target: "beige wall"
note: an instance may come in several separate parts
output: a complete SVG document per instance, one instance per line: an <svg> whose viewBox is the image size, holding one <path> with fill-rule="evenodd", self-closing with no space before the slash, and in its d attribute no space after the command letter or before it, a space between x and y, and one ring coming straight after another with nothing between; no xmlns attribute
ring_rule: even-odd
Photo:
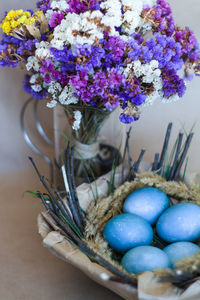
<svg viewBox="0 0 200 300"><path fill-rule="evenodd" d="M132 140L133 148L136 154L143 147L147 148L146 160L152 159L156 151L160 150L165 129L169 121L174 121L174 132L173 139L180 126L180 122L185 123L186 128L190 129L195 121L198 121L195 130L196 135L192 147L190 154L190 169L194 171L200 170L200 161L199 157L200 143L200 125L199 121L200 109L200 77L189 84L187 93L179 103L164 105L157 102L154 106L145 109L140 120L133 125L133 133ZM18 170L19 168L23 169L28 167L27 154L33 155L24 141L20 130L19 119L20 109L28 96L22 89L23 72L19 70L5 69L1 68L0 71L0 173ZM195 32L200 40L200 35L199 28L200 4L199 0L170 0L176 17L177 23L190 26ZM0 16L3 17L3 12L12 8L27 8L34 7L35 1L25 0L21 1L17 0L0 0ZM43 108L41 111L41 116L45 123L50 135L53 136L53 128L51 122L51 115L49 109ZM31 110L29 113L29 129L32 133L35 141L39 139L35 132L35 128L31 124ZM43 151L48 151L46 144L42 142L41 144Z"/></svg>
<svg viewBox="0 0 200 300"><path fill-rule="evenodd" d="M22 83L24 75L22 70L14 69L0 68L0 174L21 169L25 169L31 166L26 156L30 155L36 158L42 169L46 169L45 165L42 160L37 157L29 148L24 141L20 128L20 122L19 122L21 107L29 97L22 88ZM25 0L22 1L18 0L0 0L0 18L2 19L5 11L9 11L10 9L25 8L35 8L35 1ZM37 145L38 141L41 143L41 149L45 152L49 153L49 147L42 141L37 133L32 121L33 110L29 108L26 120L27 120L26 125L31 136L33 136L33 140ZM51 120L51 111L46 109L40 109L41 120L42 119L48 129L49 135L53 137L53 126ZM40 106L44 104L41 102Z"/></svg>

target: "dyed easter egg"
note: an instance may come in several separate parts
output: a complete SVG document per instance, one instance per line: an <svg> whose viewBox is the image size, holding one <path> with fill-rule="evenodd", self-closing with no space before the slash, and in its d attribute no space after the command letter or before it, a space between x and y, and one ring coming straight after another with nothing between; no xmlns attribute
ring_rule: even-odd
<svg viewBox="0 0 200 300"><path fill-rule="evenodd" d="M170 205L170 202L166 194L162 191L156 188L152 187L145 187L137 190L130 194L125 201L124 204L123 208L125 213L133 213L142 217L146 220L152 224L156 222L156 221L163 211L167 209Z"/></svg>
<svg viewBox="0 0 200 300"><path fill-rule="evenodd" d="M124 269L129 273L133 273L136 274L147 271L153 271L156 269L170 268L171 264L168 255L162 250L158 248L151 246L141 246L132 249L127 252L122 259L121 264Z"/></svg>
<svg viewBox="0 0 200 300"><path fill-rule="evenodd" d="M156 225L156 229L159 236L165 241L169 242L188 241L194 241L200 238L200 207L194 204L190 203L182 203L173 206L169 208L160 216Z"/></svg>
<svg viewBox="0 0 200 300"><path fill-rule="evenodd" d="M104 236L107 241L113 250L119 252L123 252L128 250L134 247L142 245L148 245L152 242L153 236L153 232L152 228L148 222L141 217L133 214L121 214L109 220L104 229Z"/></svg>
<svg viewBox="0 0 200 300"><path fill-rule="evenodd" d="M199 250L200 252L200 247L197 245L193 243L189 242L178 242L171 244L164 248L163 251L167 254L172 264L173 267L175 263L174 263L175 261L183 259L187 257L191 257L195 255Z"/></svg>

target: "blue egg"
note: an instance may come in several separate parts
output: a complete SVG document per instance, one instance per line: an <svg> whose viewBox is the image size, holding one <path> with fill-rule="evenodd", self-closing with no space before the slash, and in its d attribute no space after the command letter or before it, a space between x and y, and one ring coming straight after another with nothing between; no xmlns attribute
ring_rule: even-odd
<svg viewBox="0 0 200 300"><path fill-rule="evenodd" d="M152 228L148 222L142 218L136 215L132 214L121 214L109 220L104 229L104 236L107 241L111 247L113 249L118 252L123 252L128 250L134 247L142 245L148 245L152 242L153 236L153 232Z"/></svg>
<svg viewBox="0 0 200 300"><path fill-rule="evenodd" d="M129 273L133 273L136 274L147 271L153 271L156 269L170 268L171 264L167 254L162 250L158 248L151 246L141 246L130 250L126 253L122 259L121 263L123 268Z"/></svg>
<svg viewBox="0 0 200 300"><path fill-rule="evenodd" d="M194 241L200 238L200 206L190 203L182 203L173 206L167 209L159 218L156 227L157 232L160 237L165 241L169 242L190 241Z"/></svg>
<svg viewBox="0 0 200 300"><path fill-rule="evenodd" d="M193 243L189 242L178 242L171 244L164 248L163 251L167 254L169 258L172 263L172 266L174 266L176 261L183 259L187 257L191 257L195 255L196 253L200 251L200 247L197 245Z"/></svg>
<svg viewBox="0 0 200 300"><path fill-rule="evenodd" d="M137 190L130 194L127 198L124 203L123 209L125 213L132 213L140 216L152 224L154 224L163 211L167 209L170 205L170 202L166 194L162 191L156 188L150 187L145 187Z"/></svg>

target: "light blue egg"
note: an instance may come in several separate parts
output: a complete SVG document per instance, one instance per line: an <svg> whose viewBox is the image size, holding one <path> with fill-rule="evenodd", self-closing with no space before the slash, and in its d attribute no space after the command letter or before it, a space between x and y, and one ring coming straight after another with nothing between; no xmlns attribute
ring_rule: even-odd
<svg viewBox="0 0 200 300"><path fill-rule="evenodd" d="M136 215L132 214L121 214L109 220L104 229L104 236L107 241L111 247L113 249L118 252L124 252L134 247L142 245L148 245L152 242L153 236L153 232L152 228L148 222L142 218Z"/></svg>
<svg viewBox="0 0 200 300"><path fill-rule="evenodd" d="M156 229L159 236L165 241L169 242L190 241L194 241L200 238L200 206L190 203L182 203L173 206L168 209L160 216L156 225Z"/></svg>
<svg viewBox="0 0 200 300"><path fill-rule="evenodd" d="M151 246L141 246L132 249L127 252L124 256L121 262L122 267L129 273L133 273L136 274L147 271L153 271L156 269L170 268L171 264L167 254L162 250L158 248Z"/></svg>
<svg viewBox="0 0 200 300"><path fill-rule="evenodd" d="M167 254L169 258L172 263L172 266L174 266L176 261L183 259L187 257L191 257L195 255L196 253L200 251L200 247L197 245L193 243L189 242L178 242L171 244L164 248L163 251Z"/></svg>
<svg viewBox="0 0 200 300"><path fill-rule="evenodd" d="M133 213L142 217L152 224L154 224L163 211L167 209L170 205L170 202L166 194L162 191L156 188L152 187L145 187L137 190L130 194L127 198L124 203L123 209L125 213Z"/></svg>

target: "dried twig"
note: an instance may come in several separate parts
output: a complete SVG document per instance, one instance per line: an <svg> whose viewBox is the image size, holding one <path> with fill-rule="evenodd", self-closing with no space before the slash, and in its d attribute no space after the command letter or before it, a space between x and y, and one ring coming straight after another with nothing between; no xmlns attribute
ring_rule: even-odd
<svg viewBox="0 0 200 300"><path fill-rule="evenodd" d="M178 161L178 165L175 173L172 179L175 180L177 180L180 174L180 171L185 159L187 154L192 140L194 135L194 133L192 133L188 135L186 142L185 147L183 151L179 162Z"/></svg>
<svg viewBox="0 0 200 300"><path fill-rule="evenodd" d="M170 138L171 134L171 132L173 124L172 123L168 123L170 124L168 125L166 134L164 142L163 147L161 154L159 163L158 167L159 171L159 174L161 174L165 158L167 151Z"/></svg>
<svg viewBox="0 0 200 300"><path fill-rule="evenodd" d="M130 154L129 143L130 135L132 127L130 127L128 131L127 133L126 131L126 140L123 154L122 161L122 182L124 182L124 175L125 167L126 153L128 149L128 156L129 166L131 170L131 161Z"/></svg>
<svg viewBox="0 0 200 300"><path fill-rule="evenodd" d="M152 167L152 171L154 171L158 170L159 161L160 155L161 154L157 153L155 155L154 161Z"/></svg>
<svg viewBox="0 0 200 300"><path fill-rule="evenodd" d="M178 160L181 150L182 143L183 139L183 133L179 133L178 142L176 151L173 164L171 168L170 174L169 175L168 180L172 180L175 174L175 172Z"/></svg>
<svg viewBox="0 0 200 300"><path fill-rule="evenodd" d="M140 153L139 157L137 161L133 163L133 165L126 179L126 181L130 181L134 175L138 170L141 162L146 151L145 149L142 149Z"/></svg>

